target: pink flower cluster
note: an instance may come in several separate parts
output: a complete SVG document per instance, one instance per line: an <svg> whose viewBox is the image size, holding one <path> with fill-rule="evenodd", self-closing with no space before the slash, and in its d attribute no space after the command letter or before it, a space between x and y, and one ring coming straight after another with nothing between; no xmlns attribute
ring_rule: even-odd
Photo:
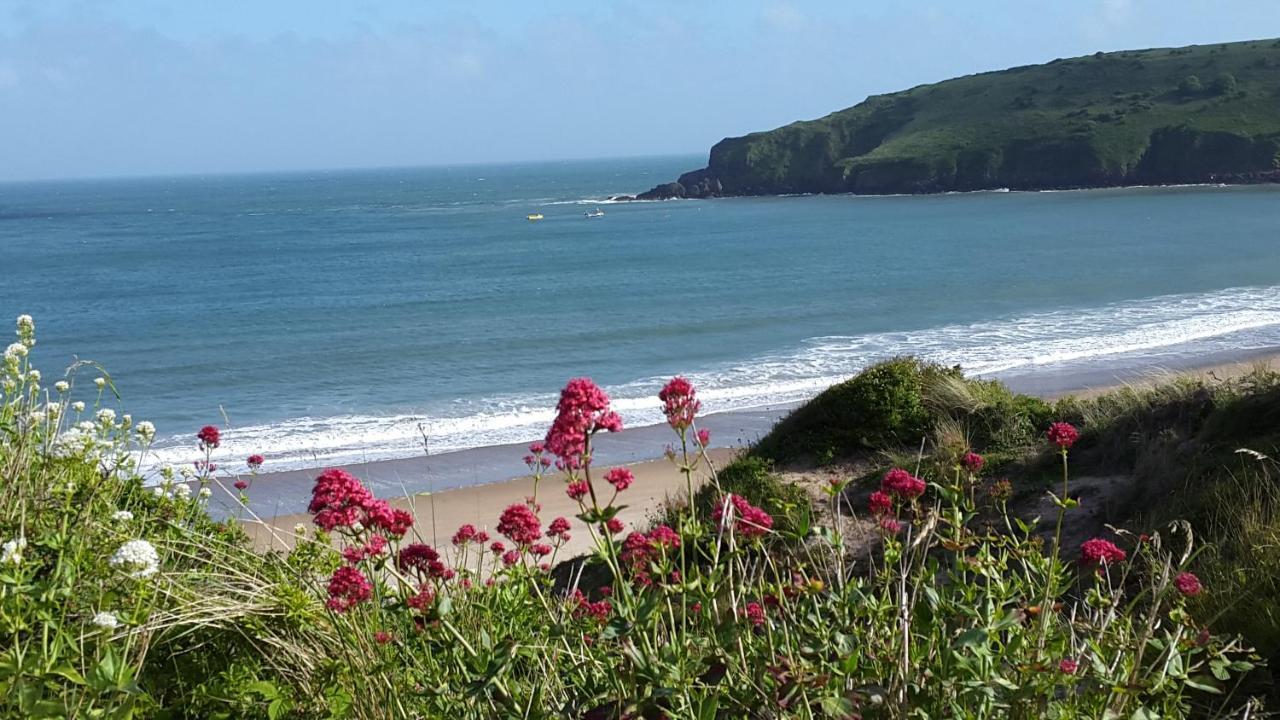
<svg viewBox="0 0 1280 720"><path fill-rule="evenodd" d="M882 491L874 491L869 498L869 509L871 514L876 517L882 517L887 516L893 512L893 500L890 495Z"/></svg>
<svg viewBox="0 0 1280 720"><path fill-rule="evenodd" d="M412 543L401 548L396 560L397 567L404 572L412 572L421 577L439 580L450 580L454 575L454 571L443 563L438 552L430 546L420 543Z"/></svg>
<svg viewBox="0 0 1280 720"><path fill-rule="evenodd" d="M737 518L733 528L741 536L748 539L757 538L767 534L772 527L773 519L767 512L753 505L742 496L734 494L729 494L717 504L713 513L713 519L724 530L727 523L726 512L727 505L732 505L733 510L732 515Z"/></svg>
<svg viewBox="0 0 1280 720"><path fill-rule="evenodd" d="M1046 434L1047 439L1053 444L1064 450L1068 449L1078 440L1079 432L1074 426L1069 423L1063 422L1055 422L1049 428Z"/></svg>
<svg viewBox="0 0 1280 720"><path fill-rule="evenodd" d="M886 473L882 480L881 491L905 500L911 500L919 497L924 494L926 487L925 482L919 478L900 468L894 468Z"/></svg>
<svg viewBox="0 0 1280 720"><path fill-rule="evenodd" d="M606 597L594 602L590 601L579 589L575 589L567 599L573 610L573 615L577 618L588 618L603 623L607 620L612 610L611 603Z"/></svg>
<svg viewBox="0 0 1280 720"><path fill-rule="evenodd" d="M530 546L542 536L542 532L539 518L527 504L517 503L506 508L501 514L497 527L497 531L519 546Z"/></svg>
<svg viewBox="0 0 1280 720"><path fill-rule="evenodd" d="M487 532L477 530L474 525L468 523L460 526L451 539L452 544L456 546L462 546L474 542L482 545L490 540Z"/></svg>
<svg viewBox="0 0 1280 720"><path fill-rule="evenodd" d="M692 384L683 377L678 376L673 378L663 387L658 396L663 405L663 411L670 426L677 430L683 430L691 426L701 406L700 402L696 398L696 392Z"/></svg>
<svg viewBox="0 0 1280 720"><path fill-rule="evenodd" d="M754 626L758 627L764 625L766 621L765 609L758 602L748 602L742 612L743 617Z"/></svg>
<svg viewBox="0 0 1280 720"><path fill-rule="evenodd" d="M255 472L259 470L264 463L264 459L262 455L258 454L252 454L247 458L246 463L249 469Z"/></svg>
<svg viewBox="0 0 1280 720"><path fill-rule="evenodd" d="M402 537L413 525L413 516L406 511L392 508L386 501L375 498L357 478L339 469L328 469L317 477L308 511L314 515L313 522L326 531L341 530L357 533L365 529L378 529L393 537Z"/></svg>
<svg viewBox="0 0 1280 720"><path fill-rule="evenodd" d="M1127 553L1108 540L1095 538L1084 542L1081 546L1081 560L1088 565L1107 564L1122 562L1127 559Z"/></svg>
<svg viewBox="0 0 1280 720"><path fill-rule="evenodd" d="M624 467L615 467L607 472L605 476L605 480L612 485L616 490L620 492L625 490L634 482L635 478L631 470Z"/></svg>
<svg viewBox="0 0 1280 720"><path fill-rule="evenodd" d="M569 541L571 537L569 531L570 525L567 519L563 517L557 517L552 521L548 527L547 536L559 543L564 543Z"/></svg>
<svg viewBox="0 0 1280 720"><path fill-rule="evenodd" d="M218 427L211 425L207 425L200 429L196 435L203 448L212 449L219 447L220 443L220 431Z"/></svg>
<svg viewBox="0 0 1280 720"><path fill-rule="evenodd" d="M960 461L961 466L968 472L975 475L980 471L984 464L984 458L980 455L971 451L967 451L962 457Z"/></svg>
<svg viewBox="0 0 1280 720"><path fill-rule="evenodd" d="M1203 587L1199 578L1194 574L1187 571L1182 571L1174 578L1174 584L1177 590L1183 595L1189 597L1197 596L1203 591Z"/></svg>
<svg viewBox="0 0 1280 720"><path fill-rule="evenodd" d="M329 600L326 607L336 612L345 612L360 603L369 600L372 595L372 586L366 576L357 568L350 566L342 566L335 571L328 585Z"/></svg>
<svg viewBox="0 0 1280 720"><path fill-rule="evenodd" d="M342 556L348 563L357 564L364 560L380 556L385 552L388 544L386 538L374 533L364 545L352 545L343 549Z"/></svg>
<svg viewBox="0 0 1280 720"><path fill-rule="evenodd" d="M588 436L602 430L614 433L622 429L622 418L608 408L610 401L607 394L588 378L577 378L569 381L562 391L557 407L557 415L546 437L545 448L558 458L562 466L570 469L579 467L590 459L586 457Z"/></svg>

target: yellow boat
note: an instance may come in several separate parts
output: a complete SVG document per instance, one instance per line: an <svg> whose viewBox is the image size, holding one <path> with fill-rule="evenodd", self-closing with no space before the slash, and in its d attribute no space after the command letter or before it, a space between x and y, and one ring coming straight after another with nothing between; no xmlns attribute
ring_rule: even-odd
<svg viewBox="0 0 1280 720"><path fill-rule="evenodd" d="M541 220L545 217L540 213L534 213L526 216L529 221L536 221Z"/></svg>

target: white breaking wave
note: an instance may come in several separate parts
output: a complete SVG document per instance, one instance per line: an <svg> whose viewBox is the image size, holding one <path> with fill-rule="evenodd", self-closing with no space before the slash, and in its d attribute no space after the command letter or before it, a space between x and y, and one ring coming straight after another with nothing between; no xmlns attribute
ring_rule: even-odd
<svg viewBox="0 0 1280 720"><path fill-rule="evenodd" d="M722 412L780 405L805 400L880 359L906 354L964 368L969 374L998 375L1120 363L1125 356L1148 361L1178 353L1256 349L1280 345L1280 287L1248 287L1198 294L1164 296L1091 308L1070 309L910 331L812 338L796 348L686 374L702 397L705 412ZM530 441L542 437L553 416L555 393L501 396L449 403L449 412L415 415L355 415L319 418L308 417L229 429L215 459L223 464L241 462L250 452L267 455L271 471L407 457L484 446ZM647 377L606 388L629 428L663 422L656 394L667 377ZM196 455L190 439L170 439L148 455L149 465L189 463Z"/></svg>

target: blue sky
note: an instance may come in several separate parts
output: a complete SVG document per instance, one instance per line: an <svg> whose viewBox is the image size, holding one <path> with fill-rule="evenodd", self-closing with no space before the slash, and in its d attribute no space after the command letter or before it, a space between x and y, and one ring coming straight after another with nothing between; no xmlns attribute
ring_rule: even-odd
<svg viewBox="0 0 1280 720"><path fill-rule="evenodd" d="M818 2L759 0L534 1L368 0L0 0L0 179L135 175L465 163L705 152L718 139L822 115L876 94L963 74L1106 50L1192 44L1280 36L1280 3L1275 0L901 0Z"/></svg>

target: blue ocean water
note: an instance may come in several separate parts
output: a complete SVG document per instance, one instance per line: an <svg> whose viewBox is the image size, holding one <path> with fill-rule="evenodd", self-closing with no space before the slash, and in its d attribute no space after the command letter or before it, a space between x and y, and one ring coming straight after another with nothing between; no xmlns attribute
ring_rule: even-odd
<svg viewBox="0 0 1280 720"><path fill-rule="evenodd" d="M77 357L100 361L110 370L128 411L160 427L159 459L189 460L190 433L208 421L231 426L236 454L260 450L276 469L420 455L424 432L434 452L533 439L544 433L558 389L571 377L588 374L607 387L631 426L659 420L655 393L665 377L682 372L698 383L708 410L723 411L798 401L879 358L909 353L1005 377L1134 366L1200 354L1280 346L1280 187L1210 187L896 197L827 196L609 204L608 195L639 191L701 163L701 158L679 157L497 166L0 184L0 312L35 315L40 339L33 357L49 377ZM582 216L599 206L605 217Z"/></svg>

